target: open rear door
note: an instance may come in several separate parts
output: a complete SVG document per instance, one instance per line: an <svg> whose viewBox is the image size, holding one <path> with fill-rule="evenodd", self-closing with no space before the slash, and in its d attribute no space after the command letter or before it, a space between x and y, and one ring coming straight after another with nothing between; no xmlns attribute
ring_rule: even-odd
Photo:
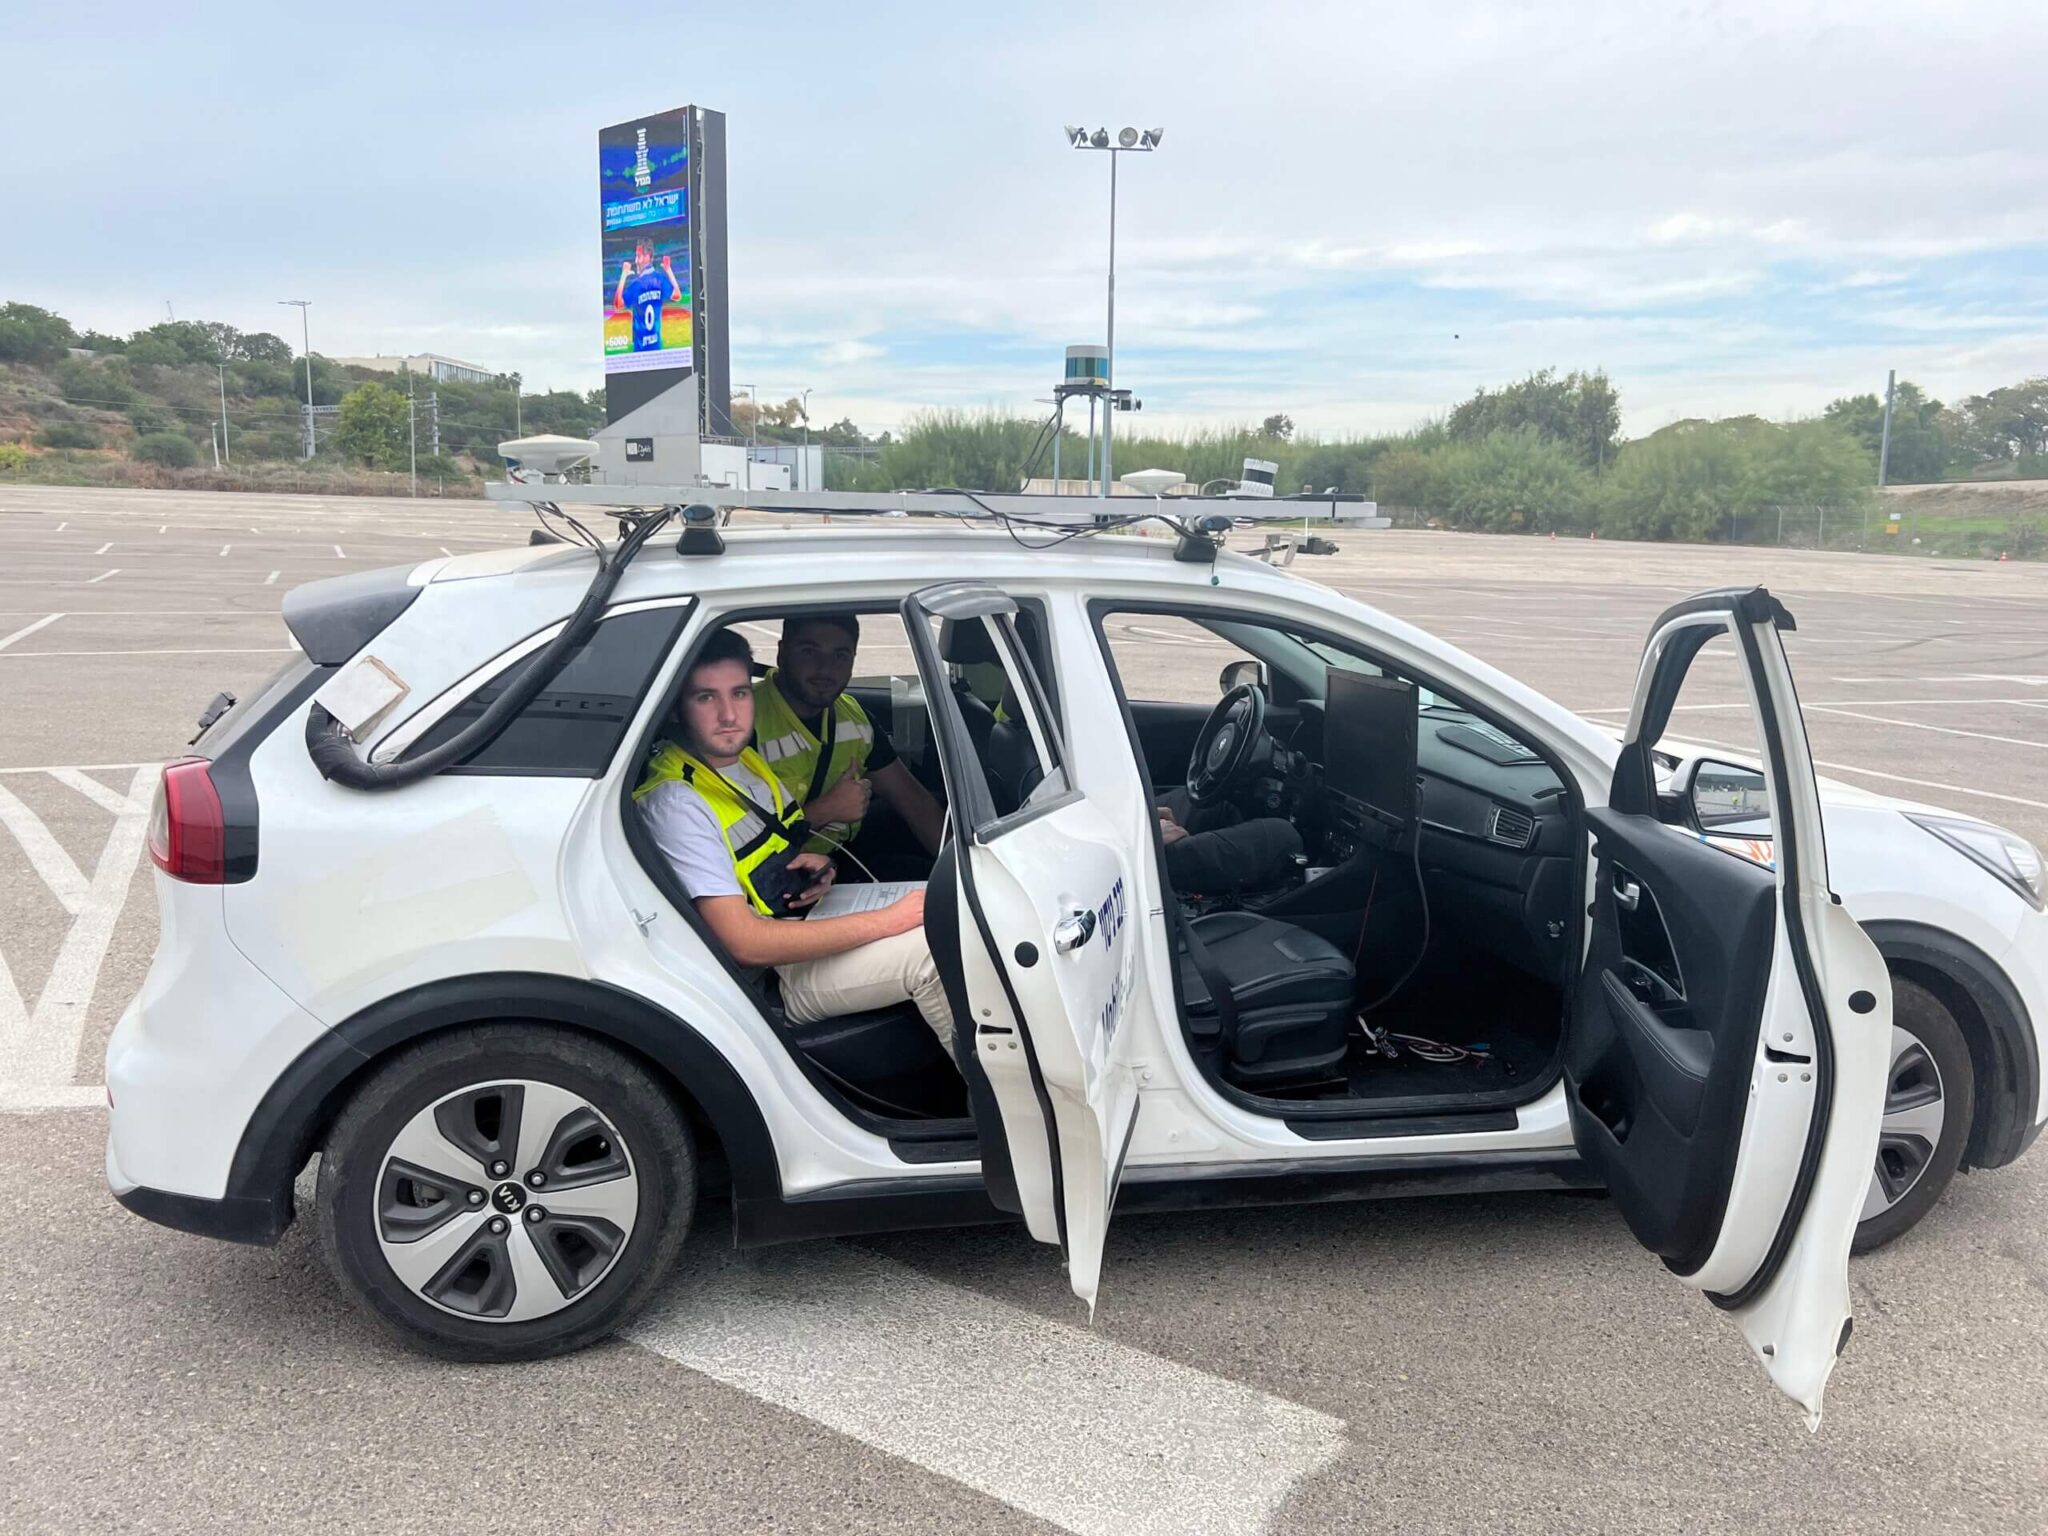
<svg viewBox="0 0 2048 1536"><path fill-rule="evenodd" d="M1846 1262L1876 1153L1890 1045L1890 985L1881 956L1830 891L1817 786L1781 633L1794 627L1790 613L1763 588L1707 592L1672 607L1654 624L1608 806L1587 812L1593 840L1591 929L1565 1060L1574 1138L1636 1236L1682 1280L1734 1315L1771 1378L1819 1424L1824 1384L1850 1329ZM1686 674L1705 643L1732 635L1761 739L1775 868L1734 855L1659 817L1653 748L1661 737Z"/></svg>
<svg viewBox="0 0 2048 1536"><path fill-rule="evenodd" d="M1033 1237L1062 1247L1074 1292L1094 1308L1107 1223L1138 1112L1134 1075L1122 1057L1120 1023L1134 983L1135 926L1126 923L1132 856L1105 816L1072 783L1049 693L1017 638L1014 601L993 587L962 583L923 589L901 607L934 721L950 805L951 837L927 896L927 926L935 947L958 946L956 1043L980 1136L984 1177L995 1203L1022 1215ZM978 753L947 677L933 633L939 620L985 625L1008 682L1003 712L986 747ZM998 806L990 784L990 766L1022 803Z"/></svg>

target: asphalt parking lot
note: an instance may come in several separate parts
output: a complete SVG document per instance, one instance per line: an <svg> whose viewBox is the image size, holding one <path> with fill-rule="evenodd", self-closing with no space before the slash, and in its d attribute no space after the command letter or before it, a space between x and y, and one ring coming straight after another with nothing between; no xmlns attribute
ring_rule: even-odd
<svg viewBox="0 0 2048 1536"><path fill-rule="evenodd" d="M1857 1325L1816 1438L1769 1388L1728 1324L1641 1253L1603 1199L1523 1195L1119 1219L1092 1327L1049 1252L1002 1228L726 1253L698 1243L653 1315L627 1338L554 1364L456 1369L404 1355L354 1314L326 1276L303 1224L271 1251L190 1239L127 1216L104 1193L100 1062L108 1029L142 978L156 935L142 834L155 765L180 751L213 691L247 689L286 659L281 594L319 577L523 540L526 520L481 504L11 488L0 496L0 1136L0 1530L879 1531L1693 1531L1756 1527L1863 1532L2048 1529L2048 1151L1958 1182L1918 1230L1852 1268ZM1585 713L1620 722L1649 620L1684 591L1763 579L1798 615L1790 650L1824 774L2000 822L2048 847L2048 567L1411 533L1346 533L1341 554L1296 569L1441 634ZM1733 675L1687 698L1693 740L1729 742Z"/></svg>

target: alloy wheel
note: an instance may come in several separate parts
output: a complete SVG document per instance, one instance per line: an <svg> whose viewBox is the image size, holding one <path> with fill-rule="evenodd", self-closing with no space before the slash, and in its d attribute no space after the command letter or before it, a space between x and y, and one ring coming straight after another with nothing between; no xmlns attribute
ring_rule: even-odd
<svg viewBox="0 0 2048 1536"><path fill-rule="evenodd" d="M1946 1122L1946 1102L1940 1070L1933 1056L1917 1035L1894 1023L1884 1112L1872 1178L1859 1219L1864 1222L1893 1208L1915 1187L1933 1159Z"/></svg>
<svg viewBox="0 0 2048 1536"><path fill-rule="evenodd" d="M627 1245L640 1211L639 1182L631 1152L610 1122L581 1096L545 1082L519 1078L472 1085L443 1097L416 1113L393 1140L379 1163L374 1215L380 1251L395 1276L416 1294L437 1308L480 1321L519 1322L547 1316L572 1304L601 1280Z"/></svg>

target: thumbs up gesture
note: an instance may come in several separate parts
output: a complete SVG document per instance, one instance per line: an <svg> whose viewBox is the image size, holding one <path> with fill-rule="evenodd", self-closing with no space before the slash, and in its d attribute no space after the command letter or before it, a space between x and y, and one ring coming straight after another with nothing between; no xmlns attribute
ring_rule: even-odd
<svg viewBox="0 0 2048 1536"><path fill-rule="evenodd" d="M807 818L816 826L857 822L863 818L871 800L872 786L868 780L858 775L858 765L850 765L844 774L805 808Z"/></svg>

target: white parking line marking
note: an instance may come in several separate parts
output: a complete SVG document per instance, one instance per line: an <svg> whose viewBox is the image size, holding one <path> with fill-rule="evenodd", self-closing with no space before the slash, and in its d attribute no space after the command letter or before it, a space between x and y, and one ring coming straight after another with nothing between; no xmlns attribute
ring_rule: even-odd
<svg viewBox="0 0 2048 1536"><path fill-rule="evenodd" d="M346 557L341 547L337 544L332 546L334 550L335 554L338 559L345 559Z"/></svg>
<svg viewBox="0 0 2048 1536"><path fill-rule="evenodd" d="M0 651L4 651L14 643L42 629L64 617L64 613L50 613L44 617L3 637L0 637Z"/></svg>
<svg viewBox="0 0 2048 1536"><path fill-rule="evenodd" d="M68 772L89 772L131 770L143 768L155 769L161 766L161 762L120 762L74 765L64 767L32 766L0 767L0 774L44 774L57 775Z"/></svg>
<svg viewBox="0 0 2048 1536"><path fill-rule="evenodd" d="M891 1260L836 1242L733 1253L705 1246L688 1250L680 1283L626 1337L671 1360L1083 1536L1198 1536L1263 1531L1297 1483L1333 1462L1346 1447L1345 1424L1337 1418L929 1277Z"/></svg>
<svg viewBox="0 0 2048 1536"><path fill-rule="evenodd" d="M89 580L84 584L97 584L117 574L120 568L112 568Z"/></svg>
<svg viewBox="0 0 2048 1536"><path fill-rule="evenodd" d="M65 657L181 655L224 654L259 654L280 653L296 649L295 646L280 647L212 648L78 650L10 653L0 659L18 660Z"/></svg>
<svg viewBox="0 0 2048 1536"><path fill-rule="evenodd" d="M127 808L128 797L89 777L82 770L75 768L57 768L50 770L50 776L100 805L104 809L118 815ZM150 765L125 765L130 766L154 766Z"/></svg>
<svg viewBox="0 0 2048 1536"><path fill-rule="evenodd" d="M159 528L159 534L161 535L167 532L168 525L161 525Z"/></svg>
<svg viewBox="0 0 2048 1536"><path fill-rule="evenodd" d="M274 584L281 573L277 570L272 570L266 577L263 584L267 585Z"/></svg>
<svg viewBox="0 0 2048 1536"><path fill-rule="evenodd" d="M68 521L61 522L57 531L62 532L68 529Z"/></svg>
<svg viewBox="0 0 2048 1536"><path fill-rule="evenodd" d="M137 770L72 925L64 935L56 960L31 1013L4 963L0 960L0 1108L51 1108L103 1102L104 1091L72 1082L84 1025L112 935L127 898L135 866L144 846L150 806L142 796L154 768Z"/></svg>
<svg viewBox="0 0 2048 1536"><path fill-rule="evenodd" d="M444 546L440 546L440 551L444 556L448 556L452 558L451 551Z"/></svg>
<svg viewBox="0 0 2048 1536"><path fill-rule="evenodd" d="M224 557L231 551L232 544L224 544L219 551L220 556Z"/></svg>
<svg viewBox="0 0 2048 1536"><path fill-rule="evenodd" d="M1855 676L1833 677L1831 681L1847 684L1949 683L1958 682L2001 682L2033 687L2048 687L2048 675L2028 675L1977 673L1960 673L1956 674L1918 675L1892 677L1859 677Z"/></svg>
<svg viewBox="0 0 2048 1536"><path fill-rule="evenodd" d="M110 551L113 546L112 542L107 542L94 552L98 556Z"/></svg>
<svg viewBox="0 0 2048 1536"><path fill-rule="evenodd" d="M10 833L25 855L32 869L68 914L76 916L86 901L90 882L36 814L9 790L0 786L0 826Z"/></svg>
<svg viewBox="0 0 2048 1536"><path fill-rule="evenodd" d="M1926 780L1833 761L1814 759L1815 767L1834 773L1845 773L1938 790L2048 811L2048 802L1939 781ZM1744 760L1754 760L1757 755L1754 744L1748 747L1692 737L1690 745L1711 750L1727 751Z"/></svg>
<svg viewBox="0 0 2048 1536"><path fill-rule="evenodd" d="M1831 705L1807 705L1803 708L1824 713L1958 737L1977 739L2032 748L2038 750L2048 750L2048 742L2023 739L1988 733L1875 715Z"/></svg>

